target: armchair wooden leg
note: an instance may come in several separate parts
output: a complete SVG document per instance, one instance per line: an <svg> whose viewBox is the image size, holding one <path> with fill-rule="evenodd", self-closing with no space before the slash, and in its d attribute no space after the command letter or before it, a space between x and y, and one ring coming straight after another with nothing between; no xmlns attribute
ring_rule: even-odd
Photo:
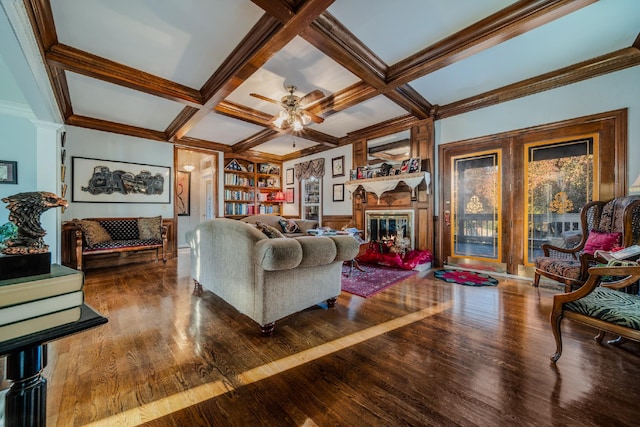
<svg viewBox="0 0 640 427"><path fill-rule="evenodd" d="M598 343L602 343L602 341L605 335L605 332L601 330L600 330L596 336L595 335L594 340Z"/></svg>
<svg viewBox="0 0 640 427"><path fill-rule="evenodd" d="M627 342L628 340L627 338L620 336L617 337L617 338L607 341L607 344L616 346L621 345Z"/></svg>
<svg viewBox="0 0 640 427"><path fill-rule="evenodd" d="M533 286L535 287L539 287L540 275L537 271L536 271L534 275Z"/></svg>
<svg viewBox="0 0 640 427"><path fill-rule="evenodd" d="M560 324L563 317L560 313L557 314L552 312L551 317L551 326L554 337L556 344L556 351L551 357L551 361L555 363L560 357L562 353L562 344Z"/></svg>
<svg viewBox="0 0 640 427"><path fill-rule="evenodd" d="M275 328L275 322L271 322L260 326L260 331L261 335L265 337L270 336L272 335Z"/></svg>

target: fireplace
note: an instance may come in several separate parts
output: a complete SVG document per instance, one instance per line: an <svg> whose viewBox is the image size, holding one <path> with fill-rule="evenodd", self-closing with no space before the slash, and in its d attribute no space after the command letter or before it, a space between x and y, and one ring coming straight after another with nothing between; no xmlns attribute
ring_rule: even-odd
<svg viewBox="0 0 640 427"><path fill-rule="evenodd" d="M404 210L369 210L365 211L365 240L372 242L387 244L389 246L394 246L403 252L415 249L414 228L414 212L411 208Z"/></svg>

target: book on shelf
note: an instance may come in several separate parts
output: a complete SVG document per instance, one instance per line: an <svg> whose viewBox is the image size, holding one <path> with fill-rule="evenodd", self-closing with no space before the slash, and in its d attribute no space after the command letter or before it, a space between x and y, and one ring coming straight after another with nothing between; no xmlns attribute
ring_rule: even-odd
<svg viewBox="0 0 640 427"><path fill-rule="evenodd" d="M75 291L81 290L84 282L84 274L76 270L56 264L51 264L51 273L4 280L0 281L0 308L50 297Z"/></svg>
<svg viewBox="0 0 640 427"><path fill-rule="evenodd" d="M74 322L79 320L81 315L81 308L78 306L59 311L17 322L2 326L0 326L0 341L5 341L9 340L66 324Z"/></svg>
<svg viewBox="0 0 640 427"><path fill-rule="evenodd" d="M84 299L84 295L82 290L72 292L36 300L20 304L0 308L0 326L9 324L41 316L74 307L78 307L83 304Z"/></svg>

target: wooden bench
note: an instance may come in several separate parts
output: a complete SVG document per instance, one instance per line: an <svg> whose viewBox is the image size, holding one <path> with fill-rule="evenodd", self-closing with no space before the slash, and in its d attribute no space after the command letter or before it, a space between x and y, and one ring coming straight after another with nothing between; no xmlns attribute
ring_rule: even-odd
<svg viewBox="0 0 640 427"><path fill-rule="evenodd" d="M148 260L141 257L132 257L128 259L130 254L146 251L154 250L157 263L161 250L162 260L166 264L167 256L167 227L162 224L162 219L160 218L158 231L156 236L152 238L140 237L138 226L139 220L151 220L155 218L135 217L123 217L121 218L86 218L82 220L75 220L67 221L62 224L62 245L61 256L63 265L82 271L87 269L86 257L101 258L95 265L101 267ZM100 224L112 239L90 246L79 221L94 221Z"/></svg>
<svg viewBox="0 0 640 427"><path fill-rule="evenodd" d="M552 312L550 318L552 330L556 343L556 351L551 357L552 362L556 362L560 358L562 351L562 345L560 324L563 318L568 318L601 330L594 339L600 344L606 331L625 339L640 341L640 296L636 294L626 293L621 290L634 284L640 280L640 266L616 266L614 267L593 267L589 269L588 280L579 288L572 292L554 295ZM604 277L619 279L611 282L602 281ZM621 340L614 340L609 343L615 343Z"/></svg>

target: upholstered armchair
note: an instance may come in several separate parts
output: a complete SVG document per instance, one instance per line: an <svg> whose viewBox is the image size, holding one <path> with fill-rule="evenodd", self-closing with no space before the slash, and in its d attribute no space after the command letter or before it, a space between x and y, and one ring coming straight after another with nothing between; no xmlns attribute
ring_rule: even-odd
<svg viewBox="0 0 640 427"><path fill-rule="evenodd" d="M537 288L541 275L565 285L565 292L570 292L573 287L578 287L585 283L588 277L588 269L599 263L593 254L597 249L608 250L616 246L625 247L635 244L640 244L640 196L627 196L614 199L608 202L596 201L586 204L581 211L581 223L582 237L578 245L572 248L562 248L546 243L542 245L544 256L535 259L535 274L533 283Z"/></svg>
<svg viewBox="0 0 640 427"><path fill-rule="evenodd" d="M219 218L201 223L186 233L186 239L190 247L191 273L198 293L203 288L211 291L238 310L259 324L263 335L269 335L273 332L275 321L324 301L331 307L335 304L337 296L341 293L342 262L351 260L358 254L359 244L352 236L314 236L269 238L253 224L225 218Z"/></svg>

